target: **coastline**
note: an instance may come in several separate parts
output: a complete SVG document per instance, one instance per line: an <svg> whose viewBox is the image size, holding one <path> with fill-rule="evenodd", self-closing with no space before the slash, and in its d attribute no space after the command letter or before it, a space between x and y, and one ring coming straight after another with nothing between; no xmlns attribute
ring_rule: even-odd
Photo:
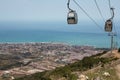
<svg viewBox="0 0 120 80"><path fill-rule="evenodd" d="M59 44L71 46L88 46L96 48L107 48L105 47L98 47L91 45L86 45L74 44L67 43L61 42L0 42L0 44Z"/></svg>
<svg viewBox="0 0 120 80"><path fill-rule="evenodd" d="M0 32L0 43L34 43L34 42L38 43L42 42L49 43L62 43L72 45L85 46L83 45L93 46L99 48L109 48L110 44L110 39L108 38L110 38L107 34L99 33L90 33L74 32L63 32L51 31L37 30L39 31L34 30L30 31L29 30L25 30L23 31L4 31Z"/></svg>
<svg viewBox="0 0 120 80"><path fill-rule="evenodd" d="M71 45L71 46L67 44L59 43L48 43L44 42L40 43L31 42L29 43L6 43L0 44L0 49L1 55L0 53L0 58L2 62L0 68L3 72L2 74L4 74L4 71L8 71L15 75L14 76L22 74L26 74L30 75L38 72L42 72L48 70L52 70L56 68L57 67L65 66L65 65L73 63L79 60L81 60L85 57L90 57L90 56L102 53L105 50L97 49L96 49L92 46L81 46ZM6 64L5 65L4 60L6 60ZM24 70L27 69L26 71Z"/></svg>

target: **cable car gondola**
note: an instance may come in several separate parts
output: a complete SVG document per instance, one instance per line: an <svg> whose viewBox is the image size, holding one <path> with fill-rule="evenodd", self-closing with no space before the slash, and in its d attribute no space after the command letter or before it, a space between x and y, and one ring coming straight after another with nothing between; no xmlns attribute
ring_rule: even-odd
<svg viewBox="0 0 120 80"><path fill-rule="evenodd" d="M111 18L106 21L105 24L105 31L108 32L112 32L113 24L112 22L114 17L114 8L110 8L110 9L112 13L112 14Z"/></svg>
<svg viewBox="0 0 120 80"><path fill-rule="evenodd" d="M69 11L67 15L67 23L70 24L77 24L78 20L77 13L69 7L70 1L71 0L68 0L67 6L69 10Z"/></svg>
<svg viewBox="0 0 120 80"><path fill-rule="evenodd" d="M77 24L78 20L77 13L74 11L69 11L67 18L68 25L69 24Z"/></svg>
<svg viewBox="0 0 120 80"><path fill-rule="evenodd" d="M112 20L110 19L106 21L105 24L105 31L108 32L112 32L112 26L113 28Z"/></svg>

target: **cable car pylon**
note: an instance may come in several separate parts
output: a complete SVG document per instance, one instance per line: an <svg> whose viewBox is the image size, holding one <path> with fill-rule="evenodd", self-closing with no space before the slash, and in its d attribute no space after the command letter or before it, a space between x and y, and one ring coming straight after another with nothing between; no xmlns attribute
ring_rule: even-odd
<svg viewBox="0 0 120 80"><path fill-rule="evenodd" d="M114 36L117 36L116 33L111 32L111 33L108 34L108 36L111 36L111 54L115 46L114 45Z"/></svg>

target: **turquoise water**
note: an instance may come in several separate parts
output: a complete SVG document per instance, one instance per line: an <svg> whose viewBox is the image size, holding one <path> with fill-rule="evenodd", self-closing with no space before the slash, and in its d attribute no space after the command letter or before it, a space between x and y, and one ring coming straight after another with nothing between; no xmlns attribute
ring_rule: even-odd
<svg viewBox="0 0 120 80"><path fill-rule="evenodd" d="M108 36L108 34L104 32L104 30L100 30L100 28L96 27L96 26L89 23L81 23L77 25L68 25L67 23L63 22L49 22L45 23L35 22L0 22L0 43L13 42L11 43L28 42L54 42L67 43L73 45L88 45L92 46L99 47L109 48L110 46L110 36ZM119 26L118 24L117 26L117 32L120 32L118 28ZM117 38L118 43L120 43L120 38ZM120 37L120 35L117 36ZM104 29L104 27L102 28Z"/></svg>
<svg viewBox="0 0 120 80"><path fill-rule="evenodd" d="M14 43L15 41L15 43L20 42L55 42L66 43L74 45L88 45L92 46L99 47L109 48L110 46L110 36L109 38L108 34L104 33L88 33L72 32L68 32L56 31L52 31L36 30L13 30L9 31L9 30L7 31L0 31L0 41L1 43L12 42Z"/></svg>

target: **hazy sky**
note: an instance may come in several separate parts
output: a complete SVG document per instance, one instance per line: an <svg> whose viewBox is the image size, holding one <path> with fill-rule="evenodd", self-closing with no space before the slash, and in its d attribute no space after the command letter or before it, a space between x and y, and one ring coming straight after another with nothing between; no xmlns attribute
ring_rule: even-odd
<svg viewBox="0 0 120 80"><path fill-rule="evenodd" d="M0 21L29 21L46 22L53 22L57 21L57 22L61 21L66 23L67 13L68 13L67 4L67 0L0 0ZM76 0L86 11L98 24L103 24L104 22L101 17L96 7L94 0ZM94 24L78 7L75 3L71 0L71 4L70 5L72 9L76 10L77 14L78 12L79 20L79 24L84 22L84 23L88 22L92 24ZM105 20L109 18L110 16L110 12L108 4L108 0L97 0L99 6L102 12L103 16L105 19ZM120 20L120 0L111 0L111 4L115 9L115 16L114 20L116 23L116 25L119 25Z"/></svg>
<svg viewBox="0 0 120 80"><path fill-rule="evenodd" d="M12 21L16 20L20 21L18 20L33 21L49 21L60 20L64 20L62 21L66 20L66 15L68 11L67 6L66 8L67 0L0 0L0 19L1 21L5 20L10 21L8 20ZM94 18L101 19L101 17L100 17L97 9L95 5L94 0L75 0L86 10L87 10L88 13ZM108 6L108 0L97 0L98 3L101 9L103 15L106 19L109 18L110 14ZM72 8L77 11L78 15L79 15L79 19L82 20L88 18L71 0L71 8ZM111 0L111 4L114 8L115 6L116 17L117 15L120 19L120 16L117 14L120 14L120 0Z"/></svg>

